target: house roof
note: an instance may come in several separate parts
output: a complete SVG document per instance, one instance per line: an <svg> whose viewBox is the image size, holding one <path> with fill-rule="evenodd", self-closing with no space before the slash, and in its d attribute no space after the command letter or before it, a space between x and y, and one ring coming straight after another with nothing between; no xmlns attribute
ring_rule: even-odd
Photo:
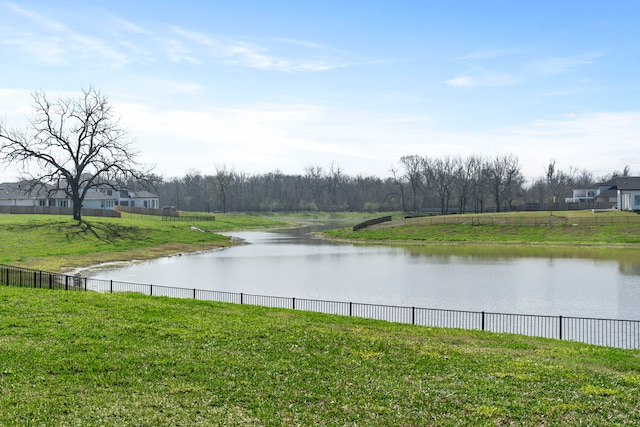
<svg viewBox="0 0 640 427"><path fill-rule="evenodd" d="M135 198L158 198L158 195L154 194L150 192L146 191L142 190L144 191L129 191L129 197L130 199Z"/></svg>
<svg viewBox="0 0 640 427"><path fill-rule="evenodd" d="M598 194L598 197L606 197L608 198L617 197L617 190L615 189L609 189L604 191L603 191Z"/></svg>
<svg viewBox="0 0 640 427"><path fill-rule="evenodd" d="M618 190L640 190L640 177L616 177L617 185Z"/></svg>
<svg viewBox="0 0 640 427"><path fill-rule="evenodd" d="M43 198L47 197L45 191L39 190L29 191L29 183L0 183L0 198L5 200L10 199L24 199Z"/></svg>

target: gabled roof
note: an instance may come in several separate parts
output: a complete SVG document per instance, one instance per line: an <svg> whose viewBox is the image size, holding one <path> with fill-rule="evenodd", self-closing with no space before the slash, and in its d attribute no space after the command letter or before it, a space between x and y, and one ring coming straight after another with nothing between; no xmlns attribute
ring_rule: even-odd
<svg viewBox="0 0 640 427"><path fill-rule="evenodd" d="M618 190L640 190L640 177L616 177L617 185Z"/></svg>
<svg viewBox="0 0 640 427"><path fill-rule="evenodd" d="M46 192L42 189L30 191L30 183L0 183L0 198L5 200L10 199L23 199L46 198L47 196Z"/></svg>
<svg viewBox="0 0 640 427"><path fill-rule="evenodd" d="M606 197L610 198L617 197L617 190L613 188L600 192L598 195L598 197Z"/></svg>
<svg viewBox="0 0 640 427"><path fill-rule="evenodd" d="M129 198L158 198L158 195L152 193L148 191L129 191Z"/></svg>

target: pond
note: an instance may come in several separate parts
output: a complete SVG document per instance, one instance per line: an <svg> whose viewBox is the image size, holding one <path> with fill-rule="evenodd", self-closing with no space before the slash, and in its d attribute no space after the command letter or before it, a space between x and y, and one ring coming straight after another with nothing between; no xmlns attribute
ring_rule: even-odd
<svg viewBox="0 0 640 427"><path fill-rule="evenodd" d="M321 227L308 226L289 230L237 232L230 235L244 240L245 244L217 251L171 257L115 268L90 272L91 277L127 282L288 297L460 310L640 320L640 250L630 249L522 246L438 245L396 247L339 243L312 238L311 233Z"/></svg>

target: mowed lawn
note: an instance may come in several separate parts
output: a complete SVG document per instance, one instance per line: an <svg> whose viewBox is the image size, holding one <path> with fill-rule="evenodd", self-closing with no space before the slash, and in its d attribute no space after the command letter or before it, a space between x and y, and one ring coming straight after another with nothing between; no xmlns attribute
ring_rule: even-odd
<svg viewBox="0 0 640 427"><path fill-rule="evenodd" d="M450 243L527 244L568 245L636 245L640 246L640 215L630 212L614 212L594 213L590 211L563 211L561 212L524 212L492 214L470 214L401 219L371 227L355 232L350 228L327 231L326 235L333 238L367 241L420 243Z"/></svg>
<svg viewBox="0 0 640 427"><path fill-rule="evenodd" d="M0 425L27 425L192 426L196 425L263 426L326 425L336 426L515 425L546 426L573 425L605 426L640 425L640 351L614 349L543 339L469 331L428 328L377 321L275 309L127 294L104 294L1 287L0 296Z"/></svg>
<svg viewBox="0 0 640 427"><path fill-rule="evenodd" d="M0 234L2 241L0 248L0 263L23 267L53 271L68 270L79 267L106 262L148 259L180 252L190 252L228 246L230 242L228 238L217 233L227 231L282 226L287 224L278 220L249 215L217 215L214 221L206 221L203 215L192 215L188 221L162 221L160 217L126 214L121 218L86 217L79 223L69 216L41 215L0 215Z"/></svg>

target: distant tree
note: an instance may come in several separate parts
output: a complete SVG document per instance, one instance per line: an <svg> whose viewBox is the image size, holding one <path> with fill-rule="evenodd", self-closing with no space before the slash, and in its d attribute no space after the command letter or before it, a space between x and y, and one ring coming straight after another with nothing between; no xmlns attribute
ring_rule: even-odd
<svg viewBox="0 0 640 427"><path fill-rule="evenodd" d="M1 162L19 165L22 175L35 187L46 188L50 191L64 191L72 201L74 219L81 221L81 208L87 194L91 189L108 187L118 189L119 184L131 178L140 181L151 179L150 170L143 170L136 159L138 154L133 148L132 141L121 127L106 96L94 88L89 88L77 99L59 99L51 101L44 92L33 93L35 113L24 131L10 129L0 122L0 152Z"/></svg>
<svg viewBox="0 0 640 427"><path fill-rule="evenodd" d="M411 202L412 202L411 211L417 211L419 207L418 202L418 195L426 191L426 179L427 175L424 174L425 168L425 162L428 162L428 158L423 158L418 155L410 155L401 157L400 162L405 171L405 176L410 185L412 196Z"/></svg>
<svg viewBox="0 0 640 427"><path fill-rule="evenodd" d="M524 179L521 174L519 162L516 156L510 155L503 155L487 161L484 168L484 173L489 192L493 198L498 212L509 207L515 197L520 191L524 182Z"/></svg>
<svg viewBox="0 0 640 427"><path fill-rule="evenodd" d="M223 213L227 213L232 185L235 179L236 175L233 169L228 170L225 164L221 166L216 166L215 183L216 196L221 204Z"/></svg>

